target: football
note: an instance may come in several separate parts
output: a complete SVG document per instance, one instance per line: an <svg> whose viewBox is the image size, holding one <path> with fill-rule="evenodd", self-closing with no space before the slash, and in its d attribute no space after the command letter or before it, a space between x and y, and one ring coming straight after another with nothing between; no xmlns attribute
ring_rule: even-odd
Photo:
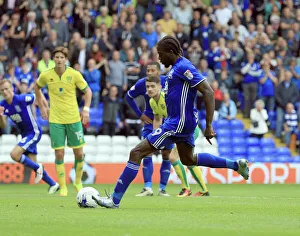
<svg viewBox="0 0 300 236"><path fill-rule="evenodd" d="M100 196L99 192L94 188L90 187L84 187L79 191L77 195L76 200L77 203L80 208L97 208L98 205L95 199L99 198Z"/></svg>

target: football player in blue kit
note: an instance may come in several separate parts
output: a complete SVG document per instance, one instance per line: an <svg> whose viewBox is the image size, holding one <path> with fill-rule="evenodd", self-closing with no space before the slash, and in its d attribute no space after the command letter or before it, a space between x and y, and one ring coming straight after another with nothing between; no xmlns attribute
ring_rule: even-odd
<svg viewBox="0 0 300 236"><path fill-rule="evenodd" d="M148 135L152 133L153 129L153 125L152 122L154 117L153 112L150 106L149 102L150 98L147 94L146 87L146 78L141 78L143 79L138 80L136 84L127 92L126 99L131 108L134 110L138 117L143 121L144 125L142 131L142 138L146 139ZM152 183L153 168L152 153L143 159L143 167L144 187L141 192L135 196L153 196ZM169 178L171 165L169 159L170 150L162 150L162 155L163 159L162 164L160 170L160 186L158 194L160 196L170 196L166 192L166 186ZM160 74L160 64L157 62L150 62L147 66L147 76L159 76ZM144 112L141 112L134 99L139 96L143 96L145 100L145 108ZM165 76L161 75L160 77L162 88L165 84Z"/></svg>
<svg viewBox="0 0 300 236"><path fill-rule="evenodd" d="M246 181L249 177L248 160L242 159L235 161L214 156L208 153L193 154L194 144L194 132L196 125L196 115L194 112L194 107L197 91L203 94L206 112L206 127L204 135L208 141L216 135L212 127L213 116L215 105L214 94L212 89L204 77L202 77L195 67L190 61L183 57L182 49L177 39L171 36L166 36L158 42L157 47L161 63L167 68L173 66L167 75L164 89L168 115L161 127L155 130L143 141L131 150L129 160L123 172L119 178L116 185L112 196L95 198L100 206L108 208L119 208L120 202L129 185L135 178L138 172L140 165L142 159L156 150L161 149L169 149L171 145L176 144L180 159L184 165L191 166L195 165L216 168L226 168L236 170Z"/></svg>
<svg viewBox="0 0 300 236"><path fill-rule="evenodd" d="M40 140L42 135L41 129L33 115L31 107L35 100L35 94L24 94L20 95L14 94L13 87L11 81L6 79L0 81L0 92L4 99L4 100L0 102L0 129L6 126L6 117L8 117L16 124L20 131L22 138L19 142L11 152L10 155L13 160L22 164L35 171L36 173L35 183L37 184L42 178L49 186L48 193L51 194L55 193L59 188L59 184L54 181L47 173L42 165L35 162L32 160L36 160L37 150L37 144Z"/></svg>

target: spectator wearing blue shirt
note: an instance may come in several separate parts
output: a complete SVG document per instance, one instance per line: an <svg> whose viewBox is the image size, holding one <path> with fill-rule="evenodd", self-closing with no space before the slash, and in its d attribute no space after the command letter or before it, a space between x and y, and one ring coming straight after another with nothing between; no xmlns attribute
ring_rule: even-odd
<svg viewBox="0 0 300 236"><path fill-rule="evenodd" d="M231 120L236 118L237 111L236 104L230 98L230 97L229 93L225 92L223 96L223 101L219 110L219 117L220 119L224 119Z"/></svg>
<svg viewBox="0 0 300 236"><path fill-rule="evenodd" d="M265 62L263 66L263 71L262 71L260 76L259 77L259 81L261 85L261 98L264 102L268 111L274 111L275 105L275 86L277 85L278 81L278 79L274 71L270 70L270 64L267 62Z"/></svg>
<svg viewBox="0 0 300 236"><path fill-rule="evenodd" d="M100 93L100 85L101 75L98 69L96 69L96 61L93 59L89 59L88 64L88 69L84 71L84 77L92 91L93 94L92 99L92 106L96 108L98 106Z"/></svg>
<svg viewBox="0 0 300 236"><path fill-rule="evenodd" d="M213 29L209 23L209 18L207 15L203 15L201 21L202 24L201 25L199 29L199 32L197 36L200 40L200 45L201 45L205 55L207 55L209 51L210 47L210 42L212 42L214 37Z"/></svg>
<svg viewBox="0 0 300 236"><path fill-rule="evenodd" d="M255 101L257 96L258 80L259 77L261 73L260 64L254 61L254 56L253 52L249 51L247 57L247 62L243 62L241 65L241 73L242 73L244 77L243 82L243 88L245 104L244 109L244 117L246 118L250 118L250 111Z"/></svg>
<svg viewBox="0 0 300 236"><path fill-rule="evenodd" d="M33 91L34 84L34 80L31 70L30 72L30 67L29 63L25 62L23 62L21 67L21 71L18 78L20 83L20 88L19 86L20 92L21 94L30 93Z"/></svg>
<svg viewBox="0 0 300 236"><path fill-rule="evenodd" d="M142 32L141 34L141 38L145 39L146 40L147 40L150 50L151 49L157 44L157 40L158 38L156 32L154 31L153 30L152 24L148 23L145 26L145 32Z"/></svg>

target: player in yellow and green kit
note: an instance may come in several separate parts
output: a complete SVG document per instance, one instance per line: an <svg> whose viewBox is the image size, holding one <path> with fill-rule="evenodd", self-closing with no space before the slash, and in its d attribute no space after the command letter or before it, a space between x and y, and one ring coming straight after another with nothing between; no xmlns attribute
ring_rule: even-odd
<svg viewBox="0 0 300 236"><path fill-rule="evenodd" d="M165 94L161 90L160 78L156 76L151 76L146 79L146 87L147 93L151 98L149 103L153 111L154 116L153 125L153 130L158 128L162 123L162 118L167 118L168 114L167 113L167 109L165 101ZM169 159L182 183L182 188L181 192L176 196L183 197L190 196L192 192L189 184L187 180L186 172L179 158L176 146L172 151L170 155ZM187 166L196 181L200 187L200 190L193 196L209 196L209 193L203 178L201 169L197 166ZM198 125L195 130L194 135L195 141L198 137L200 132Z"/></svg>
<svg viewBox="0 0 300 236"><path fill-rule="evenodd" d="M84 160L83 147L85 143L82 124L85 124L89 122L89 110L91 102L92 93L87 83L79 72L65 65L68 57L68 49L63 47L58 47L53 51L53 56L55 64L55 68L42 72L35 85L35 91L42 118L49 121L51 144L52 147L55 151L55 164L58 177L58 181L60 185L60 196L67 196L68 192L66 184L66 180L64 164L64 157L65 141L67 138L67 145L72 148L75 156L75 164L76 178L73 186L79 191L82 187L81 179L82 177ZM80 89L84 94L85 105L80 115L76 97L76 88ZM50 112L49 109L48 103L41 92L41 88L46 86L48 86L50 102Z"/></svg>

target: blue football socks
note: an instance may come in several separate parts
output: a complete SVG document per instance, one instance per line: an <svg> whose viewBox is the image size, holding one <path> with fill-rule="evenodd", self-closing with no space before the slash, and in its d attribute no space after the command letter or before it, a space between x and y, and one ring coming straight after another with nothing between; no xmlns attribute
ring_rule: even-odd
<svg viewBox="0 0 300 236"><path fill-rule="evenodd" d="M114 192L112 195L113 197L113 201L115 205L119 205L120 202L123 196L131 182L134 180L138 172L139 168L140 165L132 162L128 161L126 166L117 183L115 187Z"/></svg>
<svg viewBox="0 0 300 236"><path fill-rule="evenodd" d="M232 169L236 171L238 170L238 163L235 161L215 156L211 154L207 153L200 153L198 154L197 155L197 165L200 166L204 166L214 168L225 168Z"/></svg>
<svg viewBox="0 0 300 236"><path fill-rule="evenodd" d="M57 183L54 181L53 180L50 176L49 176L45 170L43 172L43 176L42 180L44 180L49 186L53 186Z"/></svg>
<svg viewBox="0 0 300 236"><path fill-rule="evenodd" d="M163 160L161 165L160 172L160 188L161 190L165 190L166 189L166 185L167 185L170 174L170 172L171 164L169 160Z"/></svg>
<svg viewBox="0 0 300 236"><path fill-rule="evenodd" d="M19 162L26 166L27 167L34 170L35 171L40 167L39 164L36 163L26 156L27 155L22 154L22 155Z"/></svg>
<svg viewBox="0 0 300 236"><path fill-rule="evenodd" d="M143 160L143 171L144 183L144 187L147 188L152 188L152 182L153 168L153 164L152 157L148 156L150 157L145 157Z"/></svg>

